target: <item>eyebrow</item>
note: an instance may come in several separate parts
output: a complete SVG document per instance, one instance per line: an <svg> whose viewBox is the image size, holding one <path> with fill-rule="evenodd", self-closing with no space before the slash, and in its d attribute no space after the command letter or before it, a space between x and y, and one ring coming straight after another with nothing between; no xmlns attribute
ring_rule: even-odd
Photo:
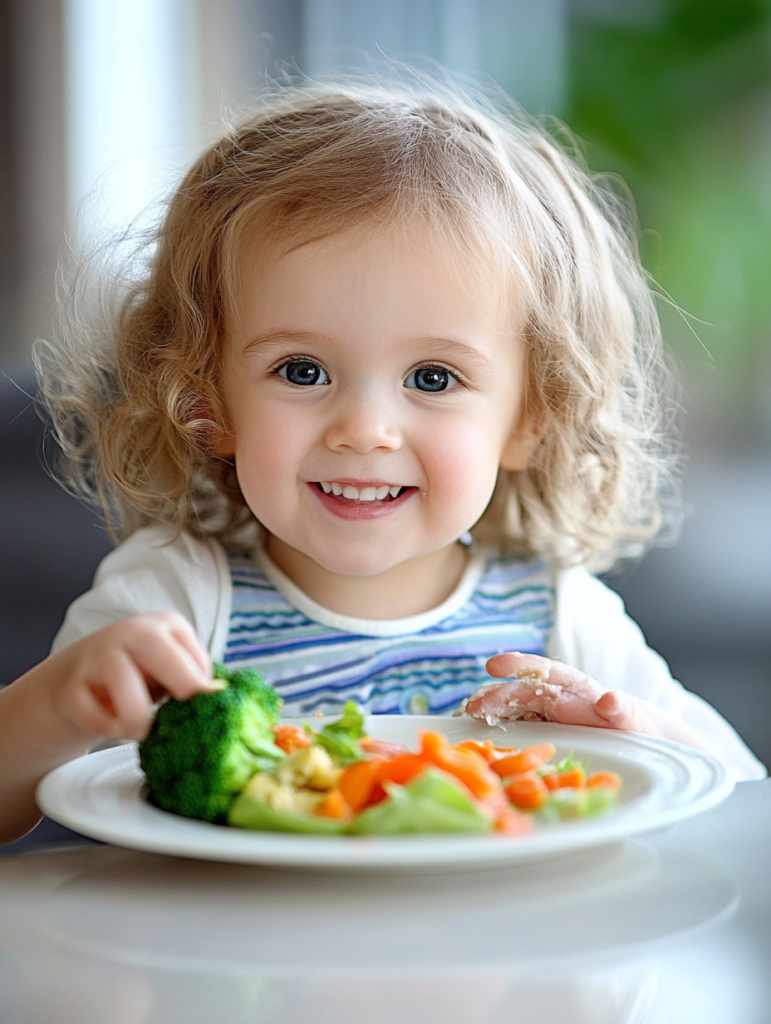
<svg viewBox="0 0 771 1024"><path fill-rule="evenodd" d="M255 336L244 348L242 352L246 353L262 346L268 347L283 343L334 344L334 340L327 335L310 331L281 328L274 328ZM404 347L410 349L417 345L431 346L439 353L444 352L451 353L475 363L486 369L495 370L495 363L471 345L454 338L428 336L410 339Z"/></svg>
<svg viewBox="0 0 771 1024"><path fill-rule="evenodd" d="M431 345L439 351L449 351L455 353L488 369L494 369L495 365L489 358L471 345L453 338L438 337L417 338L409 344L420 344Z"/></svg>
<svg viewBox="0 0 771 1024"><path fill-rule="evenodd" d="M313 332L280 328L276 328L262 333L256 336L245 345L243 351L247 352L259 346L277 344L284 342L300 343L305 342L311 343L328 342L327 336Z"/></svg>

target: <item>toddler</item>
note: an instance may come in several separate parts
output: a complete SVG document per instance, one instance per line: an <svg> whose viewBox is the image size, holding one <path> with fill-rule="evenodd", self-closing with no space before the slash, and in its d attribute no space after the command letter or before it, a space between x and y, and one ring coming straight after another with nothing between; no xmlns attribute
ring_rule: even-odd
<svg viewBox="0 0 771 1024"><path fill-rule="evenodd" d="M502 717L519 693L516 681L478 693L486 680L549 677L537 712L554 720L641 732L708 747L740 778L760 778L765 771L716 711L675 682L614 595L591 573L642 551L673 515L664 364L654 303L621 200L593 180L546 132L517 113L418 80L412 85L316 87L281 90L197 160L172 198L142 274L130 277L107 323L83 324L72 312L61 342L38 352L41 383L71 489L99 503L119 544L98 569L92 589L71 606L49 658L0 694L0 839L10 839L36 823L35 785L47 770L89 749L98 737L143 737L162 693L184 699L209 686L210 659L258 667L284 697L286 714L333 711L351 697L373 713L451 713L465 703L475 715Z"/></svg>

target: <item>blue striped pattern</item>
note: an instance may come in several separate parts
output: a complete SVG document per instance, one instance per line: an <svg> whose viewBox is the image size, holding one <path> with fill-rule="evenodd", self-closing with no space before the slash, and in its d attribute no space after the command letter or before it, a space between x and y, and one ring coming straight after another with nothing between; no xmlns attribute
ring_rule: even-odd
<svg viewBox="0 0 771 1024"><path fill-rule="evenodd" d="M464 605L448 617L416 633L384 637L351 634L312 619L295 609L248 557L232 556L230 562L233 585L233 601L224 659L229 667L256 666L285 699L284 714L293 715L335 711L348 699L354 699L370 713L450 713L483 682L491 680L483 666L490 656L507 650L544 655L553 623L553 593L551 575L543 559L524 562L490 559L473 593Z"/></svg>

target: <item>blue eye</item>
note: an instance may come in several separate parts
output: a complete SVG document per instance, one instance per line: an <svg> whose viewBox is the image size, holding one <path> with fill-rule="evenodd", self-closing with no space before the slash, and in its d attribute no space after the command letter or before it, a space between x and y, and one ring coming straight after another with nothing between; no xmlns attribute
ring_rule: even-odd
<svg viewBox="0 0 771 1024"><path fill-rule="evenodd" d="M324 385L330 383L329 377L325 370L318 364L308 359L289 360L277 369L276 373L292 384L305 386L314 385Z"/></svg>
<svg viewBox="0 0 771 1024"><path fill-rule="evenodd" d="M409 374L404 383L405 387L419 390L424 392L435 393L448 390L458 384L457 378L446 369L440 366L421 367Z"/></svg>

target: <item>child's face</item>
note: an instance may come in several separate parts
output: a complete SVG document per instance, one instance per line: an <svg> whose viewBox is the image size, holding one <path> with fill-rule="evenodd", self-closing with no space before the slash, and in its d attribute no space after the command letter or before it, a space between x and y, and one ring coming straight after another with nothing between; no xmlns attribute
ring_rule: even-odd
<svg viewBox="0 0 771 1024"><path fill-rule="evenodd" d="M218 447L218 455L234 456L241 489L252 512L272 536L269 542L301 554L327 571L342 576L374 576L414 560L451 551L459 535L478 520L491 497L499 467L524 468L534 442L523 407L525 352L516 329L522 318L492 274L487 284L475 273L462 273L463 259L421 226L408 231L349 232L300 247L284 255L254 255L245 262L238 317L230 332L223 377L223 395L231 436Z"/></svg>

